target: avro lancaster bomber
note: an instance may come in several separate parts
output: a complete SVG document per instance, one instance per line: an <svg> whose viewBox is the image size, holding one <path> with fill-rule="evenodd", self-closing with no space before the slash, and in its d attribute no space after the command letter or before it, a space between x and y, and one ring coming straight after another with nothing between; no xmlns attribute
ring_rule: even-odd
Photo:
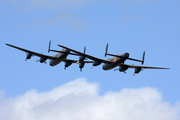
<svg viewBox="0 0 180 120"><path fill-rule="evenodd" d="M58 54L51 56L45 55L28 50L19 47L13 46L15 45L5 44L7 45L14 48L18 49L27 53L27 55L25 61L33 56L37 56L41 58L35 62L46 63L47 58L48 59L50 59L50 63L49 61L50 66L54 66L58 64L63 61L65 64L64 71L68 67L73 63L79 63L79 67L81 72L83 67L84 67L85 63L91 63L92 65L91 70L93 66L97 66L103 63L103 70L112 70L110 69L118 70L125 73L128 68L134 68L135 70L133 76L136 74L137 74L143 69L168 69L170 68L155 67L133 65L124 64L126 60L130 60L135 61L143 63L141 64L143 65L145 56L145 52L144 50L142 60L140 60L132 58L129 57L129 53L126 52L126 53L118 55L111 54L107 53L108 49L108 44L106 45L105 56L106 57L107 55L112 56L114 57L106 60L102 59L86 54L86 47L84 47L84 51L83 53L67 47L60 45L57 46L64 48L61 51L55 50L50 49L51 44L51 40L49 43L49 45L48 52L52 51L54 52L58 52ZM69 54L79 56L79 60L75 60L67 59L67 57ZM87 61L86 58L91 59L91 61ZM118 66L120 67L118 69L113 69Z"/></svg>

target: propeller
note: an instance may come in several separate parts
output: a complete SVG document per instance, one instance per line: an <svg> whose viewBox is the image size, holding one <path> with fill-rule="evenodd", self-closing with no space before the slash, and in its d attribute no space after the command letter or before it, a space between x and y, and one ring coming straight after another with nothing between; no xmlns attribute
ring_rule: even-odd
<svg viewBox="0 0 180 120"><path fill-rule="evenodd" d="M39 62L41 60L36 60L35 63Z"/></svg>
<svg viewBox="0 0 180 120"><path fill-rule="evenodd" d="M79 65L80 70L82 73L82 68L84 67L85 63L84 62L80 62Z"/></svg>
<svg viewBox="0 0 180 120"><path fill-rule="evenodd" d="M26 57L25 62L27 61L27 57ZM27 51L26 53L26 56L28 55Z"/></svg>
<svg viewBox="0 0 180 120"><path fill-rule="evenodd" d="M135 74L135 72L133 75L134 78Z"/></svg>
<svg viewBox="0 0 180 120"><path fill-rule="evenodd" d="M83 55L79 57L79 59L76 64L77 64L85 60L87 60L87 58ZM84 48L84 55L86 51L86 45Z"/></svg>
<svg viewBox="0 0 180 120"><path fill-rule="evenodd" d="M26 57L25 61L26 63L27 59L29 59L33 56L35 56L31 53L26 52Z"/></svg>
<svg viewBox="0 0 180 120"><path fill-rule="evenodd" d="M139 74L140 71L144 71L143 70L142 68L135 68L135 73L134 71L133 78L135 74Z"/></svg>
<svg viewBox="0 0 180 120"><path fill-rule="evenodd" d="M80 72L82 72L82 68L84 67L78 67L80 68ZM76 63L80 66L81 66L81 63L79 62Z"/></svg>
<svg viewBox="0 0 180 120"><path fill-rule="evenodd" d="M90 69L94 68L93 67L93 65L92 65Z"/></svg>
<svg viewBox="0 0 180 120"><path fill-rule="evenodd" d="M116 71L120 69L118 68L116 69L113 70Z"/></svg>
<svg viewBox="0 0 180 120"><path fill-rule="evenodd" d="M113 70L116 71L120 69L118 68L116 69ZM123 72L126 74L126 72L124 70Z"/></svg>
<svg viewBox="0 0 180 120"><path fill-rule="evenodd" d="M35 63L39 62L41 60L36 60ZM46 64L48 63L46 62L42 62Z"/></svg>
<svg viewBox="0 0 180 120"><path fill-rule="evenodd" d="M46 59L47 61L47 57L43 56L45 57L42 57L38 60L34 61L36 62L34 63L39 62L47 64ZM44 54L42 53L41 53L42 55Z"/></svg>

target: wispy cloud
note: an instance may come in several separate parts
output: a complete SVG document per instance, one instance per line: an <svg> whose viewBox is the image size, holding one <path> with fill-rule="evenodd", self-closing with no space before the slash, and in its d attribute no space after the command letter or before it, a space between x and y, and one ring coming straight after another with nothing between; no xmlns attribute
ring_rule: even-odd
<svg viewBox="0 0 180 120"><path fill-rule="evenodd" d="M2 1L12 5L13 6L19 9L35 9L39 8L43 9L41 8L50 9L64 9L73 7L77 7L90 3L96 1L94 0L25 0L27 1L21 0L4 0Z"/></svg>
<svg viewBox="0 0 180 120"><path fill-rule="evenodd" d="M60 10L64 9L77 8L88 4L95 3L102 3L105 1L101 0L1 0L0 2L5 2L12 5L12 6L22 10L25 10L40 9L38 8L43 9L41 8L47 9ZM155 1L153 0L116 0L116 2L124 2L141 3Z"/></svg>
<svg viewBox="0 0 180 120"><path fill-rule="evenodd" d="M121 15L118 19L119 20L122 22L133 21L138 19L138 16L131 14L125 13Z"/></svg>
<svg viewBox="0 0 180 120"><path fill-rule="evenodd" d="M35 90L31 90L27 92L23 95L12 98L4 98L2 95L0 98L0 119L3 120L64 120L123 120L179 120L180 118L179 114L180 110L180 106L178 104L173 106L168 102L163 102L160 93L156 89L147 87L146 88L130 89L124 89L118 92L108 92L101 97L98 93L98 85L95 83L88 83L85 79L81 78L67 83L49 91L39 93Z"/></svg>
<svg viewBox="0 0 180 120"><path fill-rule="evenodd" d="M127 2L140 3L148 2L155 1L153 0L118 0L116 1L123 2Z"/></svg>
<svg viewBox="0 0 180 120"><path fill-rule="evenodd" d="M55 28L53 29L59 29L60 27L60 29L64 28L64 27L72 30L76 30L81 32L85 32L86 30L86 23L82 18L77 15L68 13L62 13L64 14L59 14L51 18L43 18L39 19L29 22L24 25L23 26L23 27L35 29L47 29L51 26Z"/></svg>

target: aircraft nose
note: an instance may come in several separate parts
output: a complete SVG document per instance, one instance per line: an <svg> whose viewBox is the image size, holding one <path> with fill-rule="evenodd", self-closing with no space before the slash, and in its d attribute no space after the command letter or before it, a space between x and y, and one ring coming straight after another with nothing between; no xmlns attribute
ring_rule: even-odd
<svg viewBox="0 0 180 120"><path fill-rule="evenodd" d="M125 54L128 59L129 57L129 53L126 52Z"/></svg>

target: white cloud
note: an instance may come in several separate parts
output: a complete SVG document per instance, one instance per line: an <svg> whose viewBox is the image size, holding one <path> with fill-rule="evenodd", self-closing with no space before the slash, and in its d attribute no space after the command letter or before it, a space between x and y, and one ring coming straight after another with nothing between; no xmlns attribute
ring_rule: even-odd
<svg viewBox="0 0 180 120"><path fill-rule="evenodd" d="M138 3L151 2L155 0L153 0L116 0L122 2L127 2Z"/></svg>
<svg viewBox="0 0 180 120"><path fill-rule="evenodd" d="M18 8L19 9L35 9L39 8L43 9L41 8L48 9L65 9L73 7L77 7L91 3L97 0L24 0L26 1L22 0L3 0L3 1L12 5L13 6Z"/></svg>
<svg viewBox="0 0 180 120"><path fill-rule="evenodd" d="M124 89L118 92L114 92L110 91L102 96L98 95L98 85L95 83L88 83L85 79L81 78L67 83L49 91L39 93L35 90L31 90L27 92L23 95L12 98L4 98L2 95L0 98L0 119L3 120L180 120L179 111L180 113L180 108L179 104L173 106L168 102L163 102L161 96L160 92L153 88L145 87L147 88L129 89Z"/></svg>
<svg viewBox="0 0 180 120"><path fill-rule="evenodd" d="M62 29L63 27L73 30L77 30L83 32L87 31L86 30L86 24L85 20L82 19L82 18L75 14L65 13L63 14L59 14L55 16L52 18L47 18L35 20L31 22L24 24L23 27L30 28L39 29L37 28L42 29L49 29L49 26L53 26L55 28L60 29L58 28Z"/></svg>
<svg viewBox="0 0 180 120"><path fill-rule="evenodd" d="M45 9L58 10L74 8L79 8L79 7L94 3L102 3L105 1L103 0L1 0L0 2L5 2L12 5L13 6L17 8L23 10L25 10L40 9L38 8L43 9L41 8ZM124 2L141 3L155 1L153 0L115 0L115 2Z"/></svg>
<svg viewBox="0 0 180 120"><path fill-rule="evenodd" d="M134 20L138 20L138 16L136 15L125 13L121 15L120 16L118 19L119 20L122 22L125 22Z"/></svg>

